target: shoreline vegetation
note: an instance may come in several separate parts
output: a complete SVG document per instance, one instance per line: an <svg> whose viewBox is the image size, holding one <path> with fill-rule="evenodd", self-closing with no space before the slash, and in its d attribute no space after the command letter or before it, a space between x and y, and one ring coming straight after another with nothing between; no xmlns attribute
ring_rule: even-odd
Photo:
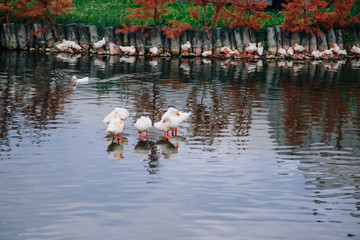
<svg viewBox="0 0 360 240"><path fill-rule="evenodd" d="M257 27L246 27L233 24L242 21L242 19L228 18L222 18L209 28L209 21L216 13L214 5L206 3L201 10L197 9L186 1L175 1L166 5L166 10L160 15L153 17L158 21L153 21L151 16L144 19L135 12L130 13L136 17L129 17L129 8L137 9L136 1L130 0L123 1L119 0L110 1L91 0L87 1L79 0L62 0L72 2L71 11L57 15L56 24L47 28L42 22L26 23L20 18L13 18L10 24L4 23L0 25L0 48L15 50L15 49L50 52L58 51L75 52L86 52L94 54L117 54L149 56L176 56L180 55L184 57L206 56L202 53L212 51L205 57L236 58L285 58L308 59L319 58L324 59L335 59L347 57L357 57L360 53L356 48L360 46L360 29L354 24L339 27L333 26L327 29L317 29L321 34L310 34L305 30L297 32L286 31L287 27L284 23L284 12L262 8L265 18L256 20ZM180 24L182 28L171 38L165 37L166 33L165 27L169 29L169 23L185 23L192 28ZM360 22L360 4L357 0L349 9L352 16L358 16ZM80 47L72 47L60 48L59 45L63 45L65 40L71 41ZM191 45L188 52L184 54L181 46L189 41ZM122 50L121 46L133 46L136 50L130 53ZM296 44L304 48L300 51L294 50ZM95 46L102 41L106 41L101 48ZM339 54L338 49L349 51ZM157 47L156 54L150 50ZM260 54L252 49L261 49ZM158 31L153 31L155 23ZM318 51L321 54L315 55L314 51ZM227 7L228 15L231 8ZM35 31L38 35L31 35ZM288 9L287 13L293 11ZM200 15L202 9L204 14Z"/></svg>

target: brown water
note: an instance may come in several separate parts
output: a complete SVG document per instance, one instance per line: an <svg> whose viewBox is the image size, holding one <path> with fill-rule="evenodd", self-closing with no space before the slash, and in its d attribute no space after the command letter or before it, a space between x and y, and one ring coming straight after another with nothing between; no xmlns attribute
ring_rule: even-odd
<svg viewBox="0 0 360 240"><path fill-rule="evenodd" d="M0 116L0 239L237 239L360 239L360 61L326 62L245 62L162 59L126 59L118 57L95 57L58 54L43 55L11 52L0 52L1 111ZM180 126L178 136L165 143L161 131L151 128L149 141L139 141L137 130L132 126L139 116L147 115L157 122L169 105L192 113L191 118ZM124 138L118 143L112 143L102 119L116 107L126 107L131 115L125 121ZM71 84L71 76L90 77L90 83L75 86Z"/></svg>

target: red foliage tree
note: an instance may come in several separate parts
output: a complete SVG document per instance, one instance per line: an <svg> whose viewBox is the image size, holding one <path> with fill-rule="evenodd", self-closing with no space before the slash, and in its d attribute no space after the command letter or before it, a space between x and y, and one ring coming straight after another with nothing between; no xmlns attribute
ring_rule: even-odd
<svg viewBox="0 0 360 240"><path fill-rule="evenodd" d="M12 18L18 18L22 17L21 11L25 9L26 5L26 2L21 0L0 0L0 12L4 13L4 17L0 17L0 22L2 22L5 20L7 24L7 31L8 37L10 37L10 33L9 26L11 17Z"/></svg>
<svg viewBox="0 0 360 240"><path fill-rule="evenodd" d="M174 38L177 36L181 35L184 31L189 30L193 28L190 24L186 23L184 23L173 21L170 20L169 23L172 24L170 28L170 26L166 26L162 27L163 34L168 38Z"/></svg>
<svg viewBox="0 0 360 240"><path fill-rule="evenodd" d="M67 17L67 12L71 11L75 8L71 8L73 5L72 0L26 0L28 3L28 10L24 13L26 17L28 17L31 19L28 21L41 21L47 24L43 27L31 33L35 35L40 33L44 31L49 27L53 30L56 40L58 38L57 32L55 26L57 19L58 15L63 14Z"/></svg>
<svg viewBox="0 0 360 240"><path fill-rule="evenodd" d="M127 11L131 14L126 16L130 19L135 19L144 20L153 19L155 32L156 34L157 24L157 20L159 20L162 14L166 13L168 12L167 5L171 2L175 2L175 0L135 0L134 6L135 5L142 6L134 9L128 8L127 7ZM125 31L133 31L133 29L128 29Z"/></svg>
<svg viewBox="0 0 360 240"><path fill-rule="evenodd" d="M333 4L331 4L334 8L333 12L330 15L331 20L330 24L339 27L347 27L347 26L360 23L360 13L354 16L350 16L350 11L356 1L357 0L337 0L330 2Z"/></svg>
<svg viewBox="0 0 360 240"><path fill-rule="evenodd" d="M222 18L225 24L227 24L232 28L234 28L243 26L249 29L257 30L262 27L261 19L265 19L270 18L270 15L262 13L267 6L269 4L267 0L234 0L228 10L225 10L225 14ZM250 38L252 42L252 35L250 30Z"/></svg>
<svg viewBox="0 0 360 240"><path fill-rule="evenodd" d="M323 0L287 0L287 4L282 4L286 13L284 13L284 21L282 24L283 30L286 31L296 33L304 31L312 35L315 33L318 35L322 35L320 27L326 23L330 23L330 14L322 10L327 6L327 2Z"/></svg>

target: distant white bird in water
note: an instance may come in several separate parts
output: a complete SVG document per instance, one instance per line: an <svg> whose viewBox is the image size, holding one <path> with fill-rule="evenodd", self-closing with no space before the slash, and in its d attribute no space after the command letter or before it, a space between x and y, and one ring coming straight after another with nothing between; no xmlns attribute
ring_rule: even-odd
<svg viewBox="0 0 360 240"><path fill-rule="evenodd" d="M89 82L89 77L86 77L79 79L74 75L72 78L72 82L78 84L85 84Z"/></svg>
<svg viewBox="0 0 360 240"><path fill-rule="evenodd" d="M134 125L135 127L139 132L139 139L144 138L148 139L149 138L148 131L151 127L152 126L152 122L150 118L149 117L141 116L136 122ZM146 132L146 136L141 136L142 132Z"/></svg>

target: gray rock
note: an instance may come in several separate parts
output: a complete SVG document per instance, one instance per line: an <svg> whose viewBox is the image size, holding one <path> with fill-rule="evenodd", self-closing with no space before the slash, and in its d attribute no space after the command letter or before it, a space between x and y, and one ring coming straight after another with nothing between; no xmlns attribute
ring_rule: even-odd
<svg viewBox="0 0 360 240"><path fill-rule="evenodd" d="M143 53L141 54L142 56L145 52L145 39L141 30L138 29L135 33L136 45L136 47L139 53Z"/></svg>
<svg viewBox="0 0 360 240"><path fill-rule="evenodd" d="M53 48L54 46L55 40L55 36L51 28L49 27L45 29L43 35L44 33L44 36L46 43L47 48Z"/></svg>
<svg viewBox="0 0 360 240"><path fill-rule="evenodd" d="M236 48L241 52L243 52L244 48L243 42L241 36L241 32L240 28L235 28L234 30L233 28L234 39Z"/></svg>
<svg viewBox="0 0 360 240"><path fill-rule="evenodd" d="M105 27L105 36L104 36L106 41L109 42L114 42L116 45L117 43L114 38L114 30L116 30L112 27ZM119 43L118 45L120 45Z"/></svg>
<svg viewBox="0 0 360 240"><path fill-rule="evenodd" d="M202 42L203 36L202 38L203 31L197 30L192 30L191 32L192 40L191 44L192 44L193 53L197 56L200 56L202 52Z"/></svg>
<svg viewBox="0 0 360 240"><path fill-rule="evenodd" d="M309 52L310 48L310 34L306 33L307 32L302 32L301 35L301 44L305 49L306 52Z"/></svg>
<svg viewBox="0 0 360 240"><path fill-rule="evenodd" d="M335 30L336 42L341 49L343 49L344 46L343 41L343 34L342 29L337 29Z"/></svg>
<svg viewBox="0 0 360 240"><path fill-rule="evenodd" d="M33 35L31 34L34 30L33 24L30 23L30 24L25 25L27 36L27 45L29 49L35 47L35 39Z"/></svg>
<svg viewBox="0 0 360 240"><path fill-rule="evenodd" d="M67 39L67 30L66 25L61 24L57 24L59 25L56 25L56 29L58 37L58 39L56 40L60 41L65 39L66 41Z"/></svg>
<svg viewBox="0 0 360 240"><path fill-rule="evenodd" d="M88 50L91 48L90 32L89 27L90 26L84 25L79 25L78 29L79 37L79 44L83 49Z"/></svg>
<svg viewBox="0 0 360 240"><path fill-rule="evenodd" d="M336 42L336 37L335 32L333 28L332 28L328 30L326 36L327 34L327 43L329 47L329 48L333 47L333 46Z"/></svg>
<svg viewBox="0 0 360 240"><path fill-rule="evenodd" d="M251 42L250 37L250 35L248 29L244 27L239 28L241 29L241 35L244 47L247 47L250 42Z"/></svg>
<svg viewBox="0 0 360 240"><path fill-rule="evenodd" d="M46 42L43 32L41 32L35 35L34 36L35 44L35 48L38 49L45 49L46 47ZM42 28L42 24L40 23L34 23L33 26L33 30L35 31ZM32 34L31 32L30 34Z"/></svg>
<svg viewBox="0 0 360 240"><path fill-rule="evenodd" d="M315 34L314 34L310 36L309 46L309 50L310 54L311 52L316 50L318 49L317 44L317 38Z"/></svg>
<svg viewBox="0 0 360 240"><path fill-rule="evenodd" d="M282 40L282 28L281 26L277 26L275 27L276 37L276 42L277 48L281 48L283 47Z"/></svg>
<svg viewBox="0 0 360 240"><path fill-rule="evenodd" d="M317 36L317 46L319 51L323 51L328 49L326 34L325 36L324 32L322 32L322 35Z"/></svg>
<svg viewBox="0 0 360 240"><path fill-rule="evenodd" d="M220 34L220 38L222 43L221 46L223 47L227 47L231 48L231 43L230 39L229 28L225 27L224 27L222 28L221 29Z"/></svg>
<svg viewBox="0 0 360 240"><path fill-rule="evenodd" d="M98 35L97 28L96 26L92 25L88 27L89 31L89 35L90 43L92 48L95 49L94 43L99 41L100 40Z"/></svg>
<svg viewBox="0 0 360 240"><path fill-rule="evenodd" d="M277 44L275 28L273 27L268 27L267 30L268 30L267 33L268 49L269 51L272 55L276 55L277 49Z"/></svg>
<svg viewBox="0 0 360 240"><path fill-rule="evenodd" d="M301 40L300 42L300 34L298 33L292 33L291 36L291 46L294 46L296 44L300 44Z"/></svg>
<svg viewBox="0 0 360 240"><path fill-rule="evenodd" d="M211 38L212 40L212 33L213 32L209 31L209 39L206 33L203 33L202 36L202 50L205 51L212 51L212 47L213 49Z"/></svg>
<svg viewBox="0 0 360 240"><path fill-rule="evenodd" d="M287 50L291 45L290 39L290 35L289 32L285 31L283 32L282 33L282 40L283 48Z"/></svg>
<svg viewBox="0 0 360 240"><path fill-rule="evenodd" d="M8 33L6 33L6 29L4 29L4 24L0 24L0 48L2 48L6 49L7 47L6 36L4 36Z"/></svg>
<svg viewBox="0 0 360 240"><path fill-rule="evenodd" d="M221 37L221 30L220 28L216 28L211 30L213 51L213 54L220 54L220 50L222 46Z"/></svg>
<svg viewBox="0 0 360 240"><path fill-rule="evenodd" d="M25 26L22 24L16 24L16 32L18 44L19 49L23 49L21 50L27 49L27 34Z"/></svg>
<svg viewBox="0 0 360 240"><path fill-rule="evenodd" d="M170 51L171 55L176 55L176 56L180 55L180 51L179 36L178 36L174 38L171 38L169 39L170 43Z"/></svg>
<svg viewBox="0 0 360 240"><path fill-rule="evenodd" d="M109 43L108 44L109 54L112 55L117 55L121 54L121 50L120 50L119 46L115 45L115 44L111 42Z"/></svg>
<svg viewBox="0 0 360 240"><path fill-rule="evenodd" d="M78 24L71 24L67 25L67 35L68 39L67 40L73 41L77 43L79 43L79 29Z"/></svg>

